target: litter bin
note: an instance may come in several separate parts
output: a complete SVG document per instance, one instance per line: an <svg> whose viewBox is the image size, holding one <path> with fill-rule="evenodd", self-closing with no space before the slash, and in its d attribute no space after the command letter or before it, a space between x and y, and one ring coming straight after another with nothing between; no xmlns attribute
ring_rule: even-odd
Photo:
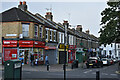
<svg viewBox="0 0 120 80"><path fill-rule="evenodd" d="M74 60L76 61L76 68L78 68L78 60Z"/></svg>
<svg viewBox="0 0 120 80"><path fill-rule="evenodd" d="M78 68L78 60L74 60L72 63L72 68Z"/></svg>
<svg viewBox="0 0 120 80"><path fill-rule="evenodd" d="M13 60L9 60L5 62L4 67L4 80L21 80L22 70L22 68L21 61L17 59Z"/></svg>

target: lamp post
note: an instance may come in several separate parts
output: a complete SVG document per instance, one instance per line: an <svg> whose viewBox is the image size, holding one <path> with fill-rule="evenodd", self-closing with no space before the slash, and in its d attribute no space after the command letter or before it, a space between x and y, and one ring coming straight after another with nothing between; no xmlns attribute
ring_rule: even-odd
<svg viewBox="0 0 120 80"><path fill-rule="evenodd" d="M64 32L65 30L64 35L64 50L65 54L64 65L64 80L66 80L66 52L67 40L67 30L69 23L68 25L68 21L64 21L63 26L64 24Z"/></svg>

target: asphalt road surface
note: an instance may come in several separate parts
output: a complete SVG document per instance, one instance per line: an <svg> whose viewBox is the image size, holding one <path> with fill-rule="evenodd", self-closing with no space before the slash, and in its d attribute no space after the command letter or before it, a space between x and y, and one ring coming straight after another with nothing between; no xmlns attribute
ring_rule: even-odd
<svg viewBox="0 0 120 80"><path fill-rule="evenodd" d="M100 77L101 79L99 80L120 80L120 74L117 74L116 72L118 69L118 64L116 64L109 66L105 66L102 68L88 68L90 69L77 68L66 72L66 78L69 78L65 80L96 80L96 71L99 71L100 73ZM47 71L43 72L37 71L24 71L23 70L22 75L23 80L41 80L39 79L44 80L57 80L61 79L59 80L64 80L64 71L62 72L53 72Z"/></svg>

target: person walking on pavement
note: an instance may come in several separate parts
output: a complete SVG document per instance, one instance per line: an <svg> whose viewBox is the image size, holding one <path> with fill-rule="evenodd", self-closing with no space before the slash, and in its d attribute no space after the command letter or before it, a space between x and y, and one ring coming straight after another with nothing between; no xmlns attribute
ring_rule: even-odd
<svg viewBox="0 0 120 80"><path fill-rule="evenodd" d="M35 65L34 64L33 62L34 60L34 55L32 53L30 57L31 62L31 66Z"/></svg>
<svg viewBox="0 0 120 80"><path fill-rule="evenodd" d="M49 64L48 57L48 55L46 55L45 60L45 65Z"/></svg>

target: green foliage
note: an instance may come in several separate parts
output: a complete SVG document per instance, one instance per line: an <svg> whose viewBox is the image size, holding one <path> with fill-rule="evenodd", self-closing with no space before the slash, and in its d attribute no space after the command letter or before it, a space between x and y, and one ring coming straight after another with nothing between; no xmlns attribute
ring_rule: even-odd
<svg viewBox="0 0 120 80"><path fill-rule="evenodd" d="M102 27L99 32L100 34L100 38L99 39L101 44L106 44L104 45L109 44L115 41L116 39L117 41L117 39L120 35L120 24L119 26L120 22L120 11L118 11L118 8L120 4L119 2L107 2L107 5L110 7L106 8L104 8L106 9L102 11L101 16L102 14L101 24L100 24Z"/></svg>

